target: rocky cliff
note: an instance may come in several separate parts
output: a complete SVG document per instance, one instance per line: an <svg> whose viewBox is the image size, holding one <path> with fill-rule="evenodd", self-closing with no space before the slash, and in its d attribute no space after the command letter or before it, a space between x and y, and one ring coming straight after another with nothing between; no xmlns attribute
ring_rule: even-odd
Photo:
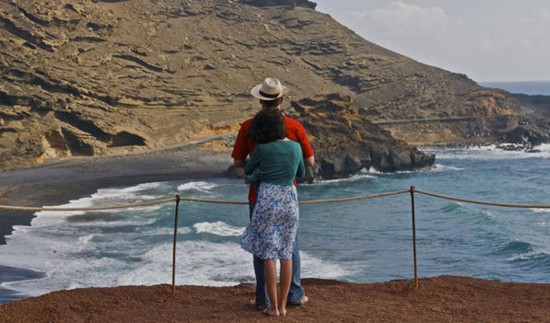
<svg viewBox="0 0 550 323"><path fill-rule="evenodd" d="M374 168L380 171L389 172L400 170L411 170L431 166L434 162L434 156L425 154L403 141L395 139L390 132L371 122L364 115L364 111L352 106L350 97L342 97L336 93L331 95L304 99L292 103L292 110L286 112L297 119L303 120L304 125L310 137L311 143L315 148L318 155L323 156L318 161L314 170L314 174L325 179L344 177L364 169Z"/></svg>
<svg viewBox="0 0 550 323"><path fill-rule="evenodd" d="M315 4L309 1L185 0L48 0L5 0L0 3L0 78L0 167L5 170L29 166L63 157L120 154L170 146L201 138L219 138L219 147L228 150L239 121L254 115L259 105L248 93L250 88L267 76L279 77L291 90L286 104L308 127L314 138L319 166L329 177L346 174L360 165L389 170L423 167L433 162L433 156L426 156L408 144L455 144L498 140L514 132L524 134L521 125L524 112L519 103L503 91L484 89L466 77L421 64L363 39L328 16L315 11ZM340 145L332 137L335 130L352 139L349 145ZM549 133L538 125L529 131L543 137ZM339 151L358 152L343 159ZM320 111L325 106L340 106L333 111ZM320 125L331 127L331 132L320 132Z"/></svg>

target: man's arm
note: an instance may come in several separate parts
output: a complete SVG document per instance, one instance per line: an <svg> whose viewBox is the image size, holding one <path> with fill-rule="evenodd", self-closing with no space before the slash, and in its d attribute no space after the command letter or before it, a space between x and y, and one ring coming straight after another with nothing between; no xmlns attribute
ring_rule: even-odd
<svg viewBox="0 0 550 323"><path fill-rule="evenodd" d="M246 135L251 121L247 120L241 126L237 135L231 156L233 157L233 163L235 174L238 176L244 176L244 168L246 164L246 159L249 153L249 149L246 140Z"/></svg>
<svg viewBox="0 0 550 323"><path fill-rule="evenodd" d="M299 122L293 119L288 118L297 124L294 126L295 132L296 140L301 146L304 157L305 166L310 168L313 167L315 162L313 150L307 136L304 126Z"/></svg>

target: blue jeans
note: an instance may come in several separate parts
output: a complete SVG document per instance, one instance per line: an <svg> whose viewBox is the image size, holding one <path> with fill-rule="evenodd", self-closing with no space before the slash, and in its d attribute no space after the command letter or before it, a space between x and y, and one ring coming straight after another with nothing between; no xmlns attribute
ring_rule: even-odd
<svg viewBox="0 0 550 323"><path fill-rule="evenodd" d="M300 263L300 259L298 243L298 238L296 235L296 240L294 245L294 249L292 255L292 279L287 302L290 304L299 304L305 294L303 287L301 286ZM268 307L270 306L270 302L265 282L264 273L264 265L263 260L253 255L253 262L256 281L256 306ZM255 204L250 202L249 203L249 216L251 218Z"/></svg>

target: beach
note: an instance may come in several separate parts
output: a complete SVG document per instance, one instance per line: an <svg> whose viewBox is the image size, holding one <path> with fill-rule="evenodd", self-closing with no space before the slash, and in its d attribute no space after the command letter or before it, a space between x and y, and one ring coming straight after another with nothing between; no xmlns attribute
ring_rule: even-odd
<svg viewBox="0 0 550 323"><path fill-rule="evenodd" d="M431 278L421 278L416 289L413 280L394 280L387 282L359 284L304 277L303 283L310 302L301 307L291 307L285 320L290 322L315 321L408 322L431 321L462 322L548 322L550 317L550 284L500 282L456 276L440 276ZM4 322L46 321L67 322L109 322L128 321L141 322L164 321L168 322L187 321L259 321L267 319L262 313L246 305L253 294L254 286L243 284L229 287L213 287L186 285L176 286L175 296L170 285L136 286L124 286L104 288L80 288L50 293L0 305L0 319ZM0 174L0 204L30 206L58 205L94 193L98 188L131 185L152 181L195 179L224 176L231 162L228 152L198 150L193 144L148 153L120 156L60 160L38 167ZM3 211L0 220L2 237L10 232L12 225L28 225L32 218L32 213ZM3 279L20 276L28 278L38 274L14 268L0 268ZM8 295L8 291L0 291L4 298L16 300L18 295Z"/></svg>

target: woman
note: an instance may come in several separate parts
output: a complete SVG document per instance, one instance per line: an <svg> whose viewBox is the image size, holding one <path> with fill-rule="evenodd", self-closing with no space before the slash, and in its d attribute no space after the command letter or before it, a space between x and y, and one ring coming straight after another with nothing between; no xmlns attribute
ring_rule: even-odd
<svg viewBox="0 0 550 323"><path fill-rule="evenodd" d="M286 304L292 276L292 253L298 228L299 217L297 191L293 183L295 178L305 176L305 168L301 146L297 143L286 138L284 118L279 109L263 109L253 119L249 134L255 138L257 145L244 169L245 173L258 188L258 199L253 211L251 220L244 233L240 246L245 250L264 260L264 274L271 304L263 313L273 316L286 315ZM277 282L276 259L280 259L280 292L277 298Z"/></svg>

